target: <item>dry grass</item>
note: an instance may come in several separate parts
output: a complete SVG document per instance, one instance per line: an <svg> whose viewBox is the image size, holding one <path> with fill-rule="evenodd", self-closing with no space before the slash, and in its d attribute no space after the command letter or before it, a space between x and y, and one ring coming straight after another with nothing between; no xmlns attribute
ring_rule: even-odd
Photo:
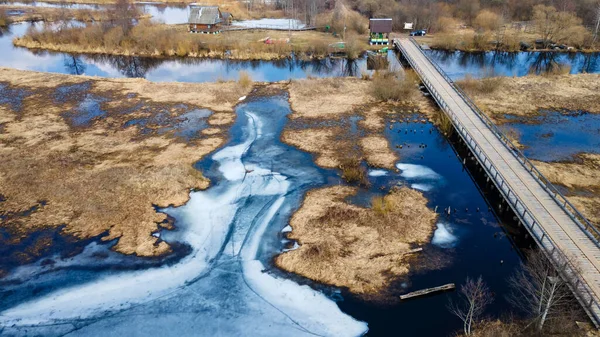
<svg viewBox="0 0 600 337"><path fill-rule="evenodd" d="M302 206L293 216L290 222L293 230L287 237L300 241L301 246L296 250L280 254L274 262L282 269L293 272L319 282L347 288L352 292L363 295L374 295L386 288L393 279L408 273L411 268L409 258L406 254L412 246L427 243L431 237L436 219L436 214L426 206L427 201L420 192L406 188L397 189L375 203L384 205L382 212L380 205L376 210L363 208L347 204L343 199L356 192L355 188L338 186L309 191Z"/></svg>
<svg viewBox="0 0 600 337"><path fill-rule="evenodd" d="M391 149L387 140L383 135L374 135L363 137L359 140L360 147L365 155L367 162L372 166L393 169L395 164L399 159L397 154Z"/></svg>
<svg viewBox="0 0 600 337"><path fill-rule="evenodd" d="M495 76L492 74L487 75L480 79L475 79L469 74L467 74L464 79L460 80L456 82L459 86L461 88L470 95L485 94L492 94L504 84L506 77Z"/></svg>
<svg viewBox="0 0 600 337"><path fill-rule="evenodd" d="M550 163L535 161L534 164L552 183L564 186L574 191L585 192L595 197L589 197L574 195L566 197L591 221L600 227L600 155L594 154L581 154L576 162L568 163Z"/></svg>
<svg viewBox="0 0 600 337"><path fill-rule="evenodd" d="M326 168L339 168L341 161L343 155L352 148L351 144L348 140L338 139L337 136L345 131L338 127L331 127L329 128L307 128L298 130L286 128L283 133L281 138L283 142L316 155L315 163L320 166Z"/></svg>
<svg viewBox="0 0 600 337"><path fill-rule="evenodd" d="M290 118L299 118L303 117L312 118L330 118L327 116L334 115L349 114L353 112L356 107L368 103L373 99L367 94L371 82L353 78L323 78L325 79L305 80L292 81L289 87L290 99L291 106L294 113Z"/></svg>
<svg viewBox="0 0 600 337"><path fill-rule="evenodd" d="M550 109L559 110L563 109L588 111L594 113L600 113L600 74L579 74L577 75L527 76L514 78L506 78L492 91L471 91L470 94L480 108L491 116L500 117L505 114L523 115L536 114L539 109Z"/></svg>
<svg viewBox="0 0 600 337"><path fill-rule="evenodd" d="M239 74L238 84L243 88L246 90L247 90L252 87L253 83L253 81L249 73L245 71L240 71Z"/></svg>
<svg viewBox="0 0 600 337"><path fill-rule="evenodd" d="M524 32L520 30L511 28L507 28L499 45L493 43L497 37L494 31L489 30L476 32L472 29L456 29L427 36L416 38L421 43L426 44L435 49L471 51L487 51L491 50L516 51L520 51L520 42L525 42L533 46L535 41L538 37L534 34Z"/></svg>
<svg viewBox="0 0 600 337"><path fill-rule="evenodd" d="M63 234L82 239L93 238L106 232L105 240L118 239L115 250L122 253L149 256L167 254L170 250L169 245L150 235L164 224L167 216L157 212L153 206L181 205L187 201L190 188L207 188L209 182L191 165L222 144L226 138L223 130L206 135L199 134L190 140L183 141L171 132L160 134L153 132L152 125L149 133L141 133L139 127L123 127L124 123L135 118L151 118L161 111L168 111L169 123L188 109L176 107L183 103L190 107L218 107L221 113L233 116L232 108L235 103L222 101L222 93L234 92L240 96L246 92L235 83L204 84L156 84L136 79L102 80L95 78L0 69L0 81L9 84L11 89L25 90L31 93L23 100L22 109L16 111L9 105L0 105L0 121L2 128L0 135L0 191L6 200L0 203L0 213L10 217L0 225L9 232L14 244L28 234L44 228L56 228L64 224ZM87 82L91 87L86 92L109 100L100 106L105 112L105 116L91 120L87 125L74 125L69 118L84 97L78 94L70 94L65 101L55 102L54 97L57 86ZM38 210L29 215L18 215L22 211L38 205Z"/></svg>
<svg viewBox="0 0 600 337"><path fill-rule="evenodd" d="M411 71L406 71L402 74L388 71L377 71L373 76L370 89L370 93L373 98L379 101L410 101L418 94L417 83L418 83L416 75Z"/></svg>
<svg viewBox="0 0 600 337"><path fill-rule="evenodd" d="M356 157L346 157L340 160L339 168L342 172L342 178L348 183L356 183L365 186L369 185L366 168L362 166L361 159Z"/></svg>
<svg viewBox="0 0 600 337"><path fill-rule="evenodd" d="M5 9L4 7L0 7L0 27L7 27L11 22L9 19L8 15L6 14Z"/></svg>
<svg viewBox="0 0 600 337"><path fill-rule="evenodd" d="M426 100L423 96L413 94L403 97L403 102L382 102L376 103L370 93L371 81L349 78L321 79L293 81L288 86L293 114L289 115L295 126L284 129L282 140L305 151L317 154L316 163L320 166L330 168L338 168L343 160L350 155L366 160L369 166L393 169L398 158L396 154L390 147L386 139L382 136L385 126L385 119L395 112L396 108L402 104L427 105ZM363 118L357 124L358 133L353 134L347 125L348 118L353 116ZM326 127L320 126L328 124L336 125Z"/></svg>
<svg viewBox="0 0 600 337"><path fill-rule="evenodd" d="M323 58L330 54L328 45L340 40L331 34L312 31L287 32L281 31L234 31L217 34L189 34L186 25L169 25L155 23L149 20L143 20L127 33L119 27L112 27L99 24L91 24L85 27L69 27L58 32L50 29L31 29L24 36L14 39L13 43L18 46L35 49L42 49L78 53L97 53L119 55L134 55L160 57L165 56L247 59L279 59L289 57L292 52L303 58ZM365 38L361 38L352 44L355 53L369 48ZM268 37L281 43L267 44L263 40Z"/></svg>

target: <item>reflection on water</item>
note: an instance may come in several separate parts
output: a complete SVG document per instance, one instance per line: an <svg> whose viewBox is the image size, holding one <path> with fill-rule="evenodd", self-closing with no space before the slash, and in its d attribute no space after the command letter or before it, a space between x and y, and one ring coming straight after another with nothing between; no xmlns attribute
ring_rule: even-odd
<svg viewBox="0 0 600 337"><path fill-rule="evenodd" d="M561 72L568 72L572 74L581 73L600 73L600 53L580 53L536 52L470 52L434 50L426 51L446 72L452 79L457 80L463 78L468 74L475 77L480 77L490 74L509 76L524 76L532 73L537 74Z"/></svg>
<svg viewBox="0 0 600 337"><path fill-rule="evenodd" d="M525 146L524 153L529 158L545 161L553 161L572 160L575 155L582 152L593 153L600 153L600 115L577 111L568 112L542 111L538 116L530 117L522 117L509 115L505 116L508 122L500 126L506 130L514 130L519 136L519 142Z"/></svg>
<svg viewBox="0 0 600 337"><path fill-rule="evenodd" d="M277 60L265 61L261 60L247 61L223 59L179 58L162 58L92 54L82 54L78 55L40 50L30 50L25 48L13 47L12 38L23 35L30 26L37 27L41 24L17 24L12 26L0 36L0 49L2 53L0 60L0 66L10 67L18 69L82 75L113 77L139 77L154 81L204 82L220 80L237 80L241 71L247 71L255 81L266 81L270 82L310 77L326 77L359 76L363 73L369 73L366 64L366 58L360 58L356 60L350 60L343 58L329 58L317 60L304 60L293 57ZM388 58L397 63L396 57L390 50Z"/></svg>

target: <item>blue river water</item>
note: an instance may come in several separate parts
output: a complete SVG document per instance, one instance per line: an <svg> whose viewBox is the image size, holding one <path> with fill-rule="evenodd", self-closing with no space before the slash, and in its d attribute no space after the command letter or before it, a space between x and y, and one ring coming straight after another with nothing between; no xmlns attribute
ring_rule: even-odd
<svg viewBox="0 0 600 337"><path fill-rule="evenodd" d="M544 161L571 161L578 153L600 153L600 115L579 111L566 111L560 112L542 110L535 116L522 117L511 115L504 116L508 120L500 127L507 131L516 132L519 142L525 146L524 153L528 158Z"/></svg>
<svg viewBox="0 0 600 337"><path fill-rule="evenodd" d="M540 74L551 72L568 73L572 74L581 73L600 73L600 53L561 52L473 52L431 50L427 52L444 70L454 81L464 78L467 74L473 77L496 76L525 76L529 74Z"/></svg>

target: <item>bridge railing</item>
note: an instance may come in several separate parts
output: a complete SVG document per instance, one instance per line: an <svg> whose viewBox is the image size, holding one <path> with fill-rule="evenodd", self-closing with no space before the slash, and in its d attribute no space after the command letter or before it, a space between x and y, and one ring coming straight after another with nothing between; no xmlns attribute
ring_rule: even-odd
<svg viewBox="0 0 600 337"><path fill-rule="evenodd" d="M529 172L531 172L540 184L552 197L557 203L577 224L590 238L600 249L600 231L583 215L578 210L533 164L489 118L486 114L482 112L464 91L458 86L454 82L428 54L422 53L438 71L442 75L469 106L472 109L476 112L479 117L494 133L499 140L512 151L515 156ZM411 36L410 41L420 49L420 45Z"/></svg>
<svg viewBox="0 0 600 337"><path fill-rule="evenodd" d="M581 275L579 268L573 261L560 250L554 241L550 238L529 209L517 196L511 189L505 177L499 172L448 105L428 79L421 68L411 59L403 46L399 43L395 43L396 47L401 51L411 66L417 73L441 109L445 111L452 123L472 152L477 158L513 210L527 227L532 236L548 259L552 262L584 309L592 319L596 327L600 327L600 318L597 314L600 310L600 305L596 300L590 286ZM513 145L488 118L486 123L510 150L515 150ZM428 58L435 67L458 92L463 98L468 97L455 86L450 78L432 60ZM482 114L469 99L468 104L473 105L474 109L478 114ZM523 163L527 163L535 169L529 161L520 154L525 160L519 159Z"/></svg>

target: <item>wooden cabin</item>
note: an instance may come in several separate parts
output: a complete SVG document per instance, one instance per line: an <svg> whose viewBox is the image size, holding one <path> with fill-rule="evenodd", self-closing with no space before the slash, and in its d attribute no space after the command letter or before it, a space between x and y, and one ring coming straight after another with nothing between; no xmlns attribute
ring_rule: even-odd
<svg viewBox="0 0 600 337"><path fill-rule="evenodd" d="M392 31L392 18L371 18L369 22L369 31L370 29L369 44L372 45L389 45L389 35Z"/></svg>
<svg viewBox="0 0 600 337"><path fill-rule="evenodd" d="M233 15L229 12L221 12L222 14L223 21L223 25L227 26L231 25L233 19L234 19Z"/></svg>
<svg viewBox="0 0 600 337"><path fill-rule="evenodd" d="M223 21L223 16L218 7L216 6L210 6L190 5L190 11L188 23L189 23L189 32L196 33L215 34L220 32Z"/></svg>

